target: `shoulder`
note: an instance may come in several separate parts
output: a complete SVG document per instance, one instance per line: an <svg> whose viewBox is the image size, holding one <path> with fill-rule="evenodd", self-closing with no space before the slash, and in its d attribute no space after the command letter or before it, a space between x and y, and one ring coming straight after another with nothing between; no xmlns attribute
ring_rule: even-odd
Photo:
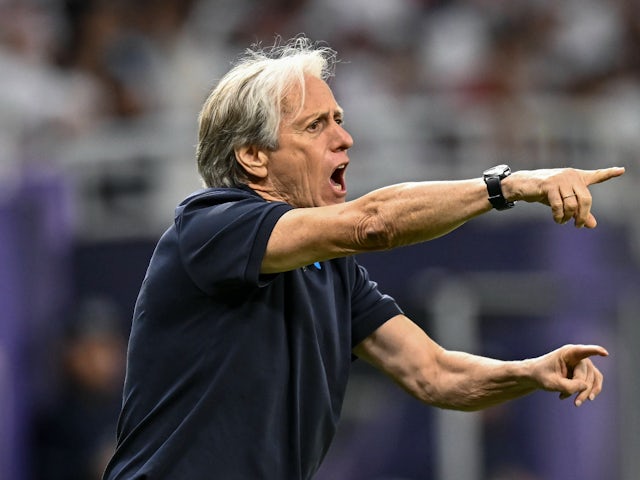
<svg viewBox="0 0 640 480"><path fill-rule="evenodd" d="M210 238L214 231L218 236L223 232L241 232L250 238L254 238L263 230L270 232L275 224L282 215L293 207L283 202L269 202L248 188L209 188L194 193L181 202L175 210L174 221L176 232L181 238L194 238L200 241Z"/></svg>
<svg viewBox="0 0 640 480"><path fill-rule="evenodd" d="M178 206L176 212L182 211L186 209L223 204L231 202L244 201L252 201L260 203L265 203L267 202L249 188L239 188L208 188L196 191L185 198Z"/></svg>
<svg viewBox="0 0 640 480"><path fill-rule="evenodd" d="M208 188L197 191L185 198L175 209L175 219L204 209L208 210L212 208L221 207L226 210L235 206L245 209L247 208L252 209L263 207L267 210L275 208L285 210L293 209L293 207L283 202L270 202L264 199L254 191L248 187L231 187L227 188Z"/></svg>

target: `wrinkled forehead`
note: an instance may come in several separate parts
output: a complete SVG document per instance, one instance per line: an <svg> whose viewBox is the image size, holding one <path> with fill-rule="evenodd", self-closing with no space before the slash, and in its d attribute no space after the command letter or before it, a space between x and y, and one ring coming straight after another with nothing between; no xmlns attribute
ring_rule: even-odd
<svg viewBox="0 0 640 480"><path fill-rule="evenodd" d="M281 100L281 105L280 109L282 122L290 123L300 116L309 112L308 111L334 109L341 110L339 106L337 105L332 92L328 84L323 80L317 77L310 75L305 75L303 81L294 80L287 88Z"/></svg>

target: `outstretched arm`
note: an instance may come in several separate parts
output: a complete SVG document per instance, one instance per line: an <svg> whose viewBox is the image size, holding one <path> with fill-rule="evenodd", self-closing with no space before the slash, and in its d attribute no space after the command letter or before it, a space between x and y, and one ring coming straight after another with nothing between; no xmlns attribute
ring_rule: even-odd
<svg viewBox="0 0 640 480"><path fill-rule="evenodd" d="M272 273L286 271L318 261L369 251L379 251L430 240L448 233L473 218L491 210L486 187L482 178L468 180L403 183L375 190L355 200L341 204L310 208L296 208L286 213L279 219L272 232L262 266L262 273ZM614 167L599 170L555 169L516 172L503 180L503 192L507 200L543 203L550 206L556 222L563 223L573 218L577 227L595 227L596 222L591 212L592 199L588 186L622 175L625 169Z"/></svg>
<svg viewBox="0 0 640 480"><path fill-rule="evenodd" d="M602 390L603 376L588 357L595 355L606 356L608 351L599 346L577 345L566 345L540 357L518 361L502 361L465 353L445 350L435 342L420 328L405 316L399 315L386 322L354 349L355 354L382 370L410 394L426 403L442 408L471 411L481 409L523 396L537 390L558 391L561 398L567 398L577 393L574 404L579 407L586 399L593 400Z"/></svg>

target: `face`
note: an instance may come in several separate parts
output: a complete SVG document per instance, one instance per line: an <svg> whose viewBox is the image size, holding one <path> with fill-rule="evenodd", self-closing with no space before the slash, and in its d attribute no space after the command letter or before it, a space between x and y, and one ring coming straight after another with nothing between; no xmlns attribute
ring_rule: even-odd
<svg viewBox="0 0 640 480"><path fill-rule="evenodd" d="M347 151L353 144L352 138L343 127L343 113L327 84L318 78L307 76L305 80L306 91L304 105L300 111L296 107L299 103L299 92L295 91L285 99L285 105L290 105L295 113L283 116L279 132L279 146L277 150L265 153L268 158L267 169L268 173L262 193L269 199L282 200L296 207L306 207L330 205L344 202L347 194L345 174L349 161Z"/></svg>

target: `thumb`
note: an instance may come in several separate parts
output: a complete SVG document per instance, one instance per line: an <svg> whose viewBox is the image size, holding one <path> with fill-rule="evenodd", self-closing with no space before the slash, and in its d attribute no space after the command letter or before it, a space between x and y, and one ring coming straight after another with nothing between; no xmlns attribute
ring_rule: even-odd
<svg viewBox="0 0 640 480"><path fill-rule="evenodd" d="M594 215L590 213L586 221L585 222L584 227L587 228L593 229L594 228L597 226L597 221Z"/></svg>
<svg viewBox="0 0 640 480"><path fill-rule="evenodd" d="M583 380L567 379L559 379L555 389L560 392L559 399L565 399L571 397L573 394L581 392L587 389L588 385Z"/></svg>

